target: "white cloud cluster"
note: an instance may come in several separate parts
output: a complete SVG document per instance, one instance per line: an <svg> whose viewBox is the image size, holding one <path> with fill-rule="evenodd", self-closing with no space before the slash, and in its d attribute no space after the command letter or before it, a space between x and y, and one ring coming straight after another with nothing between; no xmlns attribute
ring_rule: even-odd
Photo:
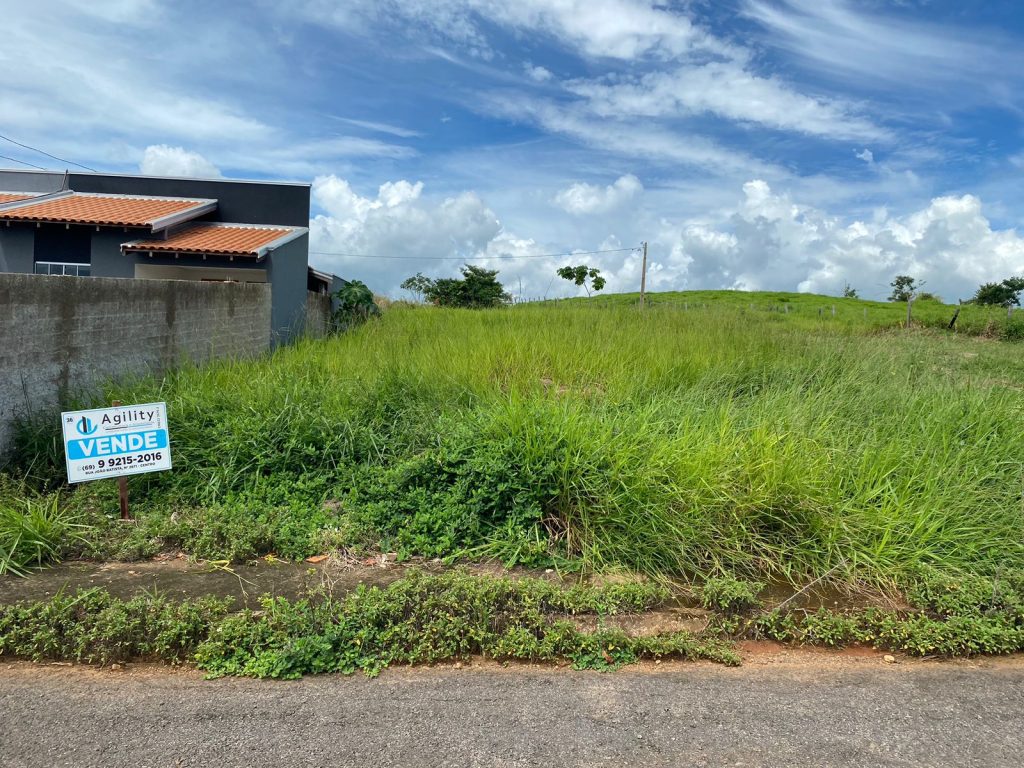
<svg viewBox="0 0 1024 768"><path fill-rule="evenodd" d="M196 178L218 178L222 175L218 167L198 153L181 148L162 144L148 146L144 151L139 167L140 172L146 175L169 176L178 176Z"/></svg>
<svg viewBox="0 0 1024 768"><path fill-rule="evenodd" d="M379 291L394 291L402 278L418 271L436 270L445 263L435 258L475 255L484 252L504 231L495 215L475 193L467 192L437 200L422 198L423 183L403 180L382 184L375 197L363 197L353 190L347 180L331 175L314 179L312 192L314 205L324 211L310 221L312 262L343 276L360 278Z"/></svg>
<svg viewBox="0 0 1024 768"><path fill-rule="evenodd" d="M809 206L794 203L787 195L775 193L765 181L753 180L743 186L744 199L728 217L718 223L690 222L677 227L667 226L656 242L668 258L659 259L663 268L655 280L655 286L795 290L836 295L848 281L864 296L884 297L895 274L910 274L927 281L930 289L950 300L967 297L979 283L1024 273L1024 240L1013 230L994 230L982 210L981 201L973 195L937 197L926 208L904 216L892 216L882 209L870 220L849 223Z"/></svg>
<svg viewBox="0 0 1024 768"><path fill-rule="evenodd" d="M607 212L617 208L631 200L643 191L643 185L637 177L631 174L619 177L614 183L604 187L582 182L578 182L559 192L554 199L555 205L573 215L583 215Z"/></svg>
<svg viewBox="0 0 1024 768"><path fill-rule="evenodd" d="M644 56L665 58L679 56L695 50L721 52L728 47L693 24L688 17L644 0L521 0L513 3L495 0L353 0L342 4L321 0L306 0L302 9L307 16L318 21L326 20L345 28L364 28L368 25L390 24L399 19L467 48L474 55L489 59L494 53L486 31L487 25L499 25L518 32L546 35L567 43L585 55L629 60Z"/></svg>

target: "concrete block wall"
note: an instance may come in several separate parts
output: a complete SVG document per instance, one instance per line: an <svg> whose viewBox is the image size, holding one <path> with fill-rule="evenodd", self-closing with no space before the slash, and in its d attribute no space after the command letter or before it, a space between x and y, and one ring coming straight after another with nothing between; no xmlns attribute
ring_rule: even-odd
<svg viewBox="0 0 1024 768"><path fill-rule="evenodd" d="M330 328L332 309L332 301L330 295L307 291L305 330L306 335L318 338L326 335Z"/></svg>
<svg viewBox="0 0 1024 768"><path fill-rule="evenodd" d="M202 362L223 357L250 357L268 351L271 341L271 286L267 284L62 277L0 272L0 455L10 448L12 422L25 412L53 410L69 395L86 394L106 380L134 374L165 371L185 361Z"/></svg>

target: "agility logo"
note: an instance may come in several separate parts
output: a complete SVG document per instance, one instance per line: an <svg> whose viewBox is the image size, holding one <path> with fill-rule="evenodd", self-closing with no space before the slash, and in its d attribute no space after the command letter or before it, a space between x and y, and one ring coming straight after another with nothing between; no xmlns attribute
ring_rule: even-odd
<svg viewBox="0 0 1024 768"><path fill-rule="evenodd" d="M98 425L94 424L91 419L85 416L82 416L75 426L79 434L84 435L91 435L97 431Z"/></svg>

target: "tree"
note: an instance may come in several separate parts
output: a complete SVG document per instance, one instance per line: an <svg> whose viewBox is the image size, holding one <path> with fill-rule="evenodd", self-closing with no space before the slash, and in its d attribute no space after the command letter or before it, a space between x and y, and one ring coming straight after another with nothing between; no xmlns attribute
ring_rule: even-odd
<svg viewBox="0 0 1024 768"><path fill-rule="evenodd" d="M409 292L417 303L420 303L433 285L434 281L418 272L413 276L408 278L400 284L401 288Z"/></svg>
<svg viewBox="0 0 1024 768"><path fill-rule="evenodd" d="M892 281L891 286L893 290L889 300L895 302L907 302L913 299L916 292L921 286L913 277L906 275L899 275Z"/></svg>
<svg viewBox="0 0 1024 768"><path fill-rule="evenodd" d="M498 306L512 300L496 277L498 270L489 270L476 266L466 265L460 269L464 278L443 278L432 281L424 292L425 298L438 306L473 308L484 308Z"/></svg>
<svg viewBox="0 0 1024 768"><path fill-rule="evenodd" d="M600 275L600 270L596 268L592 268L585 265L577 266L565 266L557 270L557 275L564 279L572 281L575 285L584 287L589 298L591 294L591 288L595 291L601 291L606 284L605 278ZM591 280L588 288L587 280Z"/></svg>
<svg viewBox="0 0 1024 768"><path fill-rule="evenodd" d="M845 298L858 298L856 289L852 288L847 281L843 290L842 296Z"/></svg>
<svg viewBox="0 0 1024 768"><path fill-rule="evenodd" d="M976 304L1008 307L1016 305L1020 307L1020 294L1024 289L1024 277L1010 277L999 283L985 283L978 288L971 302Z"/></svg>

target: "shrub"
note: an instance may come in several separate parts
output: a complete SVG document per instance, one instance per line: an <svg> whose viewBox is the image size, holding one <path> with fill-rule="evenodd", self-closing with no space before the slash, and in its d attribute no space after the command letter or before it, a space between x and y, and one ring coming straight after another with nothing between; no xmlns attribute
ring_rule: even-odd
<svg viewBox="0 0 1024 768"><path fill-rule="evenodd" d="M370 317L380 314L380 310L374 301L373 294L365 284L357 280L351 280L333 295L338 303L333 316L335 327L342 331L366 321Z"/></svg>

